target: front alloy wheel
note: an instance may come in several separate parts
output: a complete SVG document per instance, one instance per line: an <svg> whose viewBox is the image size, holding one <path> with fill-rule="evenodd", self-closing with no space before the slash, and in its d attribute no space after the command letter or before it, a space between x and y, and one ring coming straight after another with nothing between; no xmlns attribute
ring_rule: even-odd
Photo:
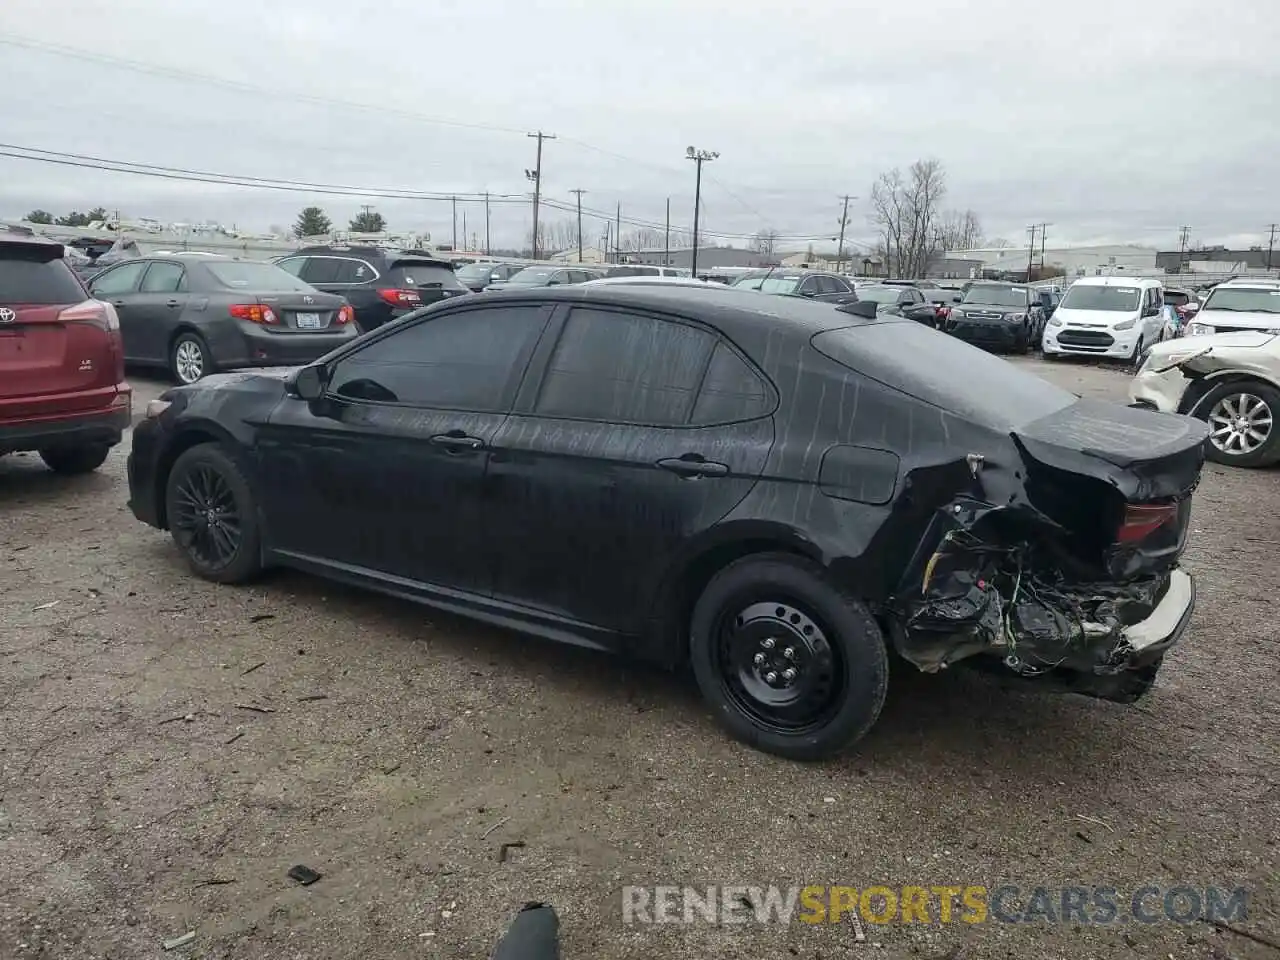
<svg viewBox="0 0 1280 960"><path fill-rule="evenodd" d="M1224 394L1216 399L1210 407L1208 416L1210 449L1221 455L1213 458L1219 462L1258 466L1268 461L1267 454L1276 447L1274 425L1274 409L1264 394L1275 392L1247 385Z"/></svg>
<svg viewBox="0 0 1280 960"><path fill-rule="evenodd" d="M187 333L180 336L173 345L171 362L172 372L175 380L182 385L188 385L196 382L212 371L207 349L204 343L197 335Z"/></svg>
<svg viewBox="0 0 1280 960"><path fill-rule="evenodd" d="M194 571L207 579L229 583L248 579L261 568L259 531L255 506L248 481L235 459L218 444L203 444L185 451L175 463L166 483L166 516L172 537Z"/></svg>

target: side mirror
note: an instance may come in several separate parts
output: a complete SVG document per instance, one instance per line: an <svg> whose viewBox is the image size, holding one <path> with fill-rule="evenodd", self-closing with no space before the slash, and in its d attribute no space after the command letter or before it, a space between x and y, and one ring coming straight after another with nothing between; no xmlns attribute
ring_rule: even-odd
<svg viewBox="0 0 1280 960"><path fill-rule="evenodd" d="M289 385L291 390L300 398L309 402L316 401L323 397L326 386L326 377L324 369L317 365L309 365L301 368L293 375L292 381Z"/></svg>
<svg viewBox="0 0 1280 960"><path fill-rule="evenodd" d="M963 302L963 296L958 294L951 298L953 303L959 303Z"/></svg>
<svg viewBox="0 0 1280 960"><path fill-rule="evenodd" d="M561 285L562 281L558 279L551 279L547 281L547 286L554 286Z"/></svg>

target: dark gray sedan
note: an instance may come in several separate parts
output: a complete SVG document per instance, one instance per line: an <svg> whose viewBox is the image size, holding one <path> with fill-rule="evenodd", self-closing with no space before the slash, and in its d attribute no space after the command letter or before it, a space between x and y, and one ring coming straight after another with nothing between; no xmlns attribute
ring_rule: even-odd
<svg viewBox="0 0 1280 960"><path fill-rule="evenodd" d="M176 381L187 385L216 370L240 367L292 365L311 362L358 335L352 309L341 296L323 293L272 264L205 254L187 253L144 257L120 263L92 277L90 294L113 304L119 316L126 361L133 364L166 367Z"/></svg>

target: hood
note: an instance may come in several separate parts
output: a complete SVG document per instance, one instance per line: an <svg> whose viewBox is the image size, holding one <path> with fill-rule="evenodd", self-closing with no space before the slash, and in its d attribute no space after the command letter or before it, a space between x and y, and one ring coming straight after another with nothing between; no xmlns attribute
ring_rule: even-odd
<svg viewBox="0 0 1280 960"><path fill-rule="evenodd" d="M1150 348L1150 356L1156 360L1165 360L1180 355L1207 350L1219 351L1233 349L1253 350L1270 345L1279 346L1276 335L1265 331L1241 331L1180 338L1157 343Z"/></svg>
<svg viewBox="0 0 1280 960"><path fill-rule="evenodd" d="M1271 330L1280 331L1280 314L1264 312L1248 312L1229 310L1202 309L1196 312L1193 322L1203 324L1236 328L1245 327L1266 331Z"/></svg>
<svg viewBox="0 0 1280 960"><path fill-rule="evenodd" d="M1089 327L1110 327L1117 323L1133 319L1137 313L1136 307L1133 311L1091 310L1076 309L1065 307L1060 304L1053 315L1064 324Z"/></svg>
<svg viewBox="0 0 1280 960"><path fill-rule="evenodd" d="M223 373L210 374L191 384L172 388L163 396L167 399L170 394L201 392L226 389L245 390L282 390L284 382L300 368L283 366L281 367L266 367Z"/></svg>

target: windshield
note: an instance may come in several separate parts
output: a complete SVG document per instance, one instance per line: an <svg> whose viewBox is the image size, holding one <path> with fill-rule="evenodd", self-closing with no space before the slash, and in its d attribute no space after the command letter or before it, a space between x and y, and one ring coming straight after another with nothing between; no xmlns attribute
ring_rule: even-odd
<svg viewBox="0 0 1280 960"><path fill-rule="evenodd" d="M856 294L858 300L868 301L880 304L896 304L901 294L900 288L891 287L869 286L857 289Z"/></svg>
<svg viewBox="0 0 1280 960"><path fill-rule="evenodd" d="M756 275L749 275L741 278L733 284L737 288L757 290L767 293L778 294L786 294L793 293L804 277L793 275L787 275L780 273L763 273Z"/></svg>
<svg viewBox="0 0 1280 960"><path fill-rule="evenodd" d="M494 271L493 265L485 264L473 264L458 268L456 272L457 277L461 280L477 280L488 279Z"/></svg>
<svg viewBox="0 0 1280 960"><path fill-rule="evenodd" d="M523 284L530 285L537 285L544 284L556 273L554 269L535 267L530 267L521 270L509 278L509 283L515 285Z"/></svg>
<svg viewBox="0 0 1280 960"><path fill-rule="evenodd" d="M819 352L846 367L942 409L1001 430L1011 430L1054 413L1074 403L1078 397L993 354L912 321L868 323L818 333L811 343Z"/></svg>
<svg viewBox="0 0 1280 960"><path fill-rule="evenodd" d="M303 291L311 291L312 287L274 264L244 261L208 263L206 268L220 284L228 288L267 293Z"/></svg>
<svg viewBox="0 0 1280 960"><path fill-rule="evenodd" d="M1077 283L1070 288L1059 306L1060 309L1130 312L1136 311L1141 291L1134 287L1128 287L1093 285Z"/></svg>
<svg viewBox="0 0 1280 960"><path fill-rule="evenodd" d="M1280 313L1280 288L1274 289L1225 288L1219 286L1210 295L1202 309L1240 312Z"/></svg>
<svg viewBox="0 0 1280 960"><path fill-rule="evenodd" d="M1027 306L1027 288L986 285L974 285L963 296L962 303L967 304L973 303L1004 306Z"/></svg>

